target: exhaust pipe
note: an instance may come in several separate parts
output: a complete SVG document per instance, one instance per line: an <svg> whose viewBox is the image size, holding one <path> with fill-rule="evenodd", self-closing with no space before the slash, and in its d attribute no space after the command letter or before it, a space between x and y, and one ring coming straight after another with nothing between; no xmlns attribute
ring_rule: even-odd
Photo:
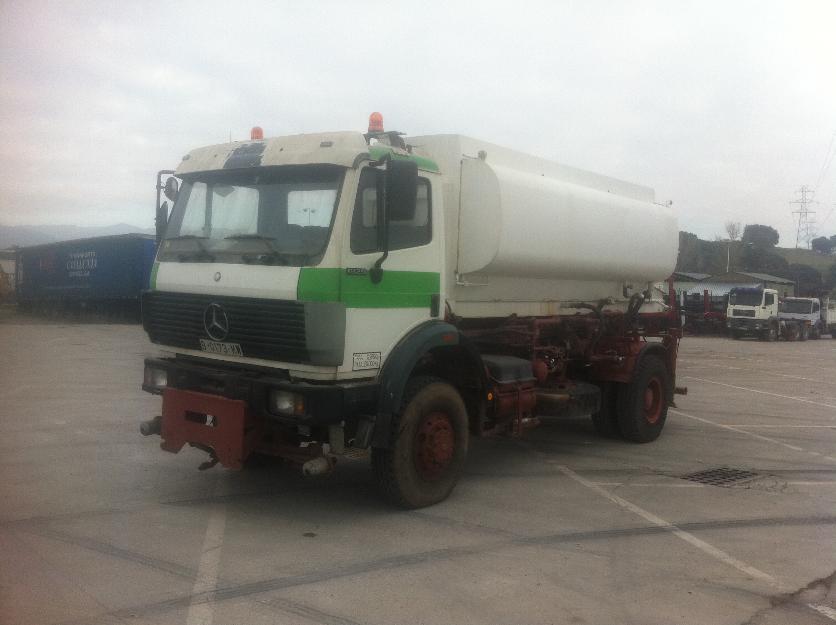
<svg viewBox="0 0 836 625"><path fill-rule="evenodd" d="M162 416L157 416L151 419L140 423L140 433L144 436L157 435L161 435L161 428Z"/></svg>

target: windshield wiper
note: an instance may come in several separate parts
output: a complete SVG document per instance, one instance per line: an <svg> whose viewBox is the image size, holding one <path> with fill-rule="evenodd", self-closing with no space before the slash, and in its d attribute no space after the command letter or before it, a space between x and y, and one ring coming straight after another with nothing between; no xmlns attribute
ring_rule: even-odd
<svg viewBox="0 0 836 625"><path fill-rule="evenodd" d="M263 243L267 253L255 254L242 254L242 258L246 263L276 264L289 265L290 261L287 254L280 252L272 243L277 239L265 235L255 234L238 234L225 237L225 240L243 241L254 240Z"/></svg>
<svg viewBox="0 0 836 625"><path fill-rule="evenodd" d="M187 240L194 241L199 249L199 253L193 254L180 253L178 257L181 262L192 260L201 260L209 262L215 262L215 257L207 248L203 242L210 237L188 234L166 238L166 241L178 241Z"/></svg>

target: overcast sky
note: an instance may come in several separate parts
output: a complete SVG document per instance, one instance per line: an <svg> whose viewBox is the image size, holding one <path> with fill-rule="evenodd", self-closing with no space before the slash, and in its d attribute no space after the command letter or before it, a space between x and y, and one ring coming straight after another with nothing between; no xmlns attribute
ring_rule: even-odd
<svg viewBox="0 0 836 625"><path fill-rule="evenodd" d="M682 228L708 239L723 232L725 220L769 224L779 229L782 245L795 245L790 202L800 184L815 186L836 128L836 2L706 2L450 2L385 2L153 3L103 2L2 2L0 6L0 223L102 225L123 222L145 227L152 224L155 171L176 166L184 153L197 146L248 137L250 126L261 125L268 136L330 130L365 130L370 111L381 110L388 128L413 133L463 133L655 188L658 200L673 200ZM817 189L819 233L836 233L836 165L831 166Z"/></svg>

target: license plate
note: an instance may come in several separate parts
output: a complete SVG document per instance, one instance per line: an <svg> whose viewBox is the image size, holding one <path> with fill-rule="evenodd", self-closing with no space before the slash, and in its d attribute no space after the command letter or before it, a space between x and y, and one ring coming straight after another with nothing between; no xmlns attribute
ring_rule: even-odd
<svg viewBox="0 0 836 625"><path fill-rule="evenodd" d="M202 351L227 356L243 356L243 353L240 344L208 340L200 338L200 347Z"/></svg>

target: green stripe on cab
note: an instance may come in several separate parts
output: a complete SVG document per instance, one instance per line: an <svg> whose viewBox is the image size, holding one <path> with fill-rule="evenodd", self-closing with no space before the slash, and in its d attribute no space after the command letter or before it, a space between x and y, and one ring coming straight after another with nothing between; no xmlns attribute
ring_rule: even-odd
<svg viewBox="0 0 836 625"><path fill-rule="evenodd" d="M299 301L336 301L343 302L347 308L418 308L431 307L431 296L440 294L440 274L436 272L423 272L384 270L381 282L377 284L372 283L368 273L354 274L347 273L345 269L304 267L300 270L297 294Z"/></svg>

